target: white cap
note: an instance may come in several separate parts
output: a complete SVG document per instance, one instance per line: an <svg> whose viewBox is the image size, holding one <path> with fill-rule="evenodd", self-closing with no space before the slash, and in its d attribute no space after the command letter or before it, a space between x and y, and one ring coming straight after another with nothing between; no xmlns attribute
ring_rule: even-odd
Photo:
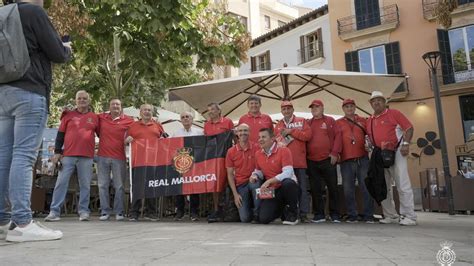
<svg viewBox="0 0 474 266"><path fill-rule="evenodd" d="M382 92L378 91L373 91L372 93L369 101L376 98L383 98L385 101L386 99Z"/></svg>

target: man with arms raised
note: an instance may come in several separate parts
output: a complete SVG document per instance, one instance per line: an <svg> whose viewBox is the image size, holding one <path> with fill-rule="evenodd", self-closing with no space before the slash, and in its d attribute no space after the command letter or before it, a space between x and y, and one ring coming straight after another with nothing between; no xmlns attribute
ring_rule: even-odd
<svg viewBox="0 0 474 266"><path fill-rule="evenodd" d="M164 137L165 132L161 124L153 119L154 107L150 104L142 104L140 107L140 120L133 123L130 127L127 132L127 136L124 143L128 144L137 139L155 139ZM149 198L145 200L145 219L153 221L158 221L158 213L157 206L155 198ZM140 200L133 200L129 221L137 221L138 219L140 206L142 201Z"/></svg>
<svg viewBox="0 0 474 266"><path fill-rule="evenodd" d="M90 111L90 101L89 94L85 91L81 90L76 93L76 109L68 112L62 117L55 144L55 154L52 160L55 165L59 160L63 168L60 169L54 190L49 214L44 221L60 221L60 211L66 196L71 175L77 170L80 192L78 213L80 221L88 221L90 218L89 204L90 200L90 185L92 177L93 167L93 161L95 149L95 133L98 132L99 122L98 116L94 113Z"/></svg>
<svg viewBox="0 0 474 266"><path fill-rule="evenodd" d="M99 133L100 139L97 159L98 181L100 203L101 215L99 219L102 221L108 220L111 214L109 189L111 177L111 173L115 193L113 210L116 220L120 221L124 219L123 213L124 211L124 190L123 183L126 176L126 161L123 141L125 134L128 129L134 122L133 118L127 116L122 113L121 101L118 99L111 99L109 105L109 111L111 112L99 114Z"/></svg>

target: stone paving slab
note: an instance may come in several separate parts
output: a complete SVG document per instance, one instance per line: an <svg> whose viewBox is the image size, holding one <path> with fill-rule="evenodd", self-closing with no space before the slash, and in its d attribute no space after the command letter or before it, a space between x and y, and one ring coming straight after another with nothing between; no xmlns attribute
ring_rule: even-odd
<svg viewBox="0 0 474 266"><path fill-rule="evenodd" d="M437 265L435 256L440 248L440 242L447 240L453 243L452 248L457 257L456 265L472 265L474 260L474 216L449 216L445 214L419 212L419 225L415 227L402 227L398 225L330 223L318 224L300 224L296 226L286 226L276 223L268 225L229 223L219 223L209 224L204 221L197 222L164 220L157 222L118 222L114 221L100 222L96 216L89 222L79 222L76 217L67 217L58 222L46 224L52 228L63 230L64 238L58 241L27 243L14 243L0 242L0 265L171 265L348 265Z"/></svg>

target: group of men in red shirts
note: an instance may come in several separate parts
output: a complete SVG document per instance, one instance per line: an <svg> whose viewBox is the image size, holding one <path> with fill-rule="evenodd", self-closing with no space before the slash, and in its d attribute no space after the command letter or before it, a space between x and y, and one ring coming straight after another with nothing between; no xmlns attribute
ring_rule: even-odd
<svg viewBox="0 0 474 266"><path fill-rule="evenodd" d="M241 117L236 128L230 119L222 116L219 104L210 102L207 109L208 120L204 125L203 134L209 136L233 130L237 136L236 144L228 150L226 158L227 178L242 222L269 223L280 217L284 224L294 225L301 221L319 223L328 220L337 223L341 222L337 191L337 164L340 163L349 222L365 221L373 224L373 203L364 183L369 163L367 150L369 142L382 149L387 145L398 152L394 165L386 169L385 177L389 194L382 204L385 217L381 222L390 223L397 221L404 225L416 225L413 203L413 195L406 166L407 149L413 133L413 127L403 114L395 110L387 109L385 96L375 91L370 100L375 112L368 121L355 114L356 105L352 99L345 99L342 105L345 116L338 120L324 114L324 103L316 99L309 104L313 118L305 119L295 116L292 103L286 100L281 103L283 118L274 126L270 116L260 113L261 99L256 94L249 97L247 103L249 112ZM145 104L140 107L141 120L136 121L122 113L120 100L114 98L110 102L109 112L96 115L89 110L89 95L84 91L79 91L76 96L77 109L65 113L62 118L56 142L54 161L61 161L62 165L53 195L50 214L46 217L46 221L60 221L60 210L65 198L69 179L76 168L80 186L79 215L81 221L89 220L89 197L94 153L95 133L100 137L97 161L101 215L100 220L107 221L114 212L116 220L123 220L123 180L126 175L124 145L136 139L168 137L160 123L152 119L153 106ZM202 134L191 130L192 115L186 112L181 115L181 121L184 127L178 135L182 136ZM208 217L209 222L218 221L222 213L219 204L219 193L213 193L213 210ZM355 179L364 197L364 213L359 217L355 205ZM391 192L392 179L397 185L400 196L400 217L394 208ZM157 210L151 198L145 205L145 217L156 219ZM111 176L116 190L113 211L110 207L108 191ZM140 204L134 201L130 213L130 220L137 221ZM329 214L324 211L325 187L327 187L329 199ZM306 217L310 213L311 197L314 217L310 220ZM190 217L197 219L195 202ZM178 207L178 221L183 217L183 209ZM399 143L397 134L403 134L403 142L398 148Z"/></svg>

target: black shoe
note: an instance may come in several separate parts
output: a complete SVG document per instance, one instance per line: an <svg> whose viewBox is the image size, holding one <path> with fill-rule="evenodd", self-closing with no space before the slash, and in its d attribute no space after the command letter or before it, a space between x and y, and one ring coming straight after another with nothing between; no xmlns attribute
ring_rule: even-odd
<svg viewBox="0 0 474 266"><path fill-rule="evenodd" d="M175 221L180 221L182 220L184 216L184 212L179 210L178 210L174 218Z"/></svg>
<svg viewBox="0 0 474 266"><path fill-rule="evenodd" d="M341 221L339 216L338 215L335 215L331 216L331 219L332 223L340 223Z"/></svg>
<svg viewBox="0 0 474 266"><path fill-rule="evenodd" d="M294 225L298 224L299 220L298 221L298 216L293 214L288 214L287 216L286 214L285 220L283 222L284 225Z"/></svg>
<svg viewBox="0 0 474 266"><path fill-rule="evenodd" d="M347 223L357 223L358 221L357 217L351 216L349 216L346 220Z"/></svg>
<svg viewBox="0 0 474 266"><path fill-rule="evenodd" d="M138 221L138 217L134 216L130 216L132 217L129 217L129 221L132 222L137 222Z"/></svg>
<svg viewBox="0 0 474 266"><path fill-rule="evenodd" d="M300 215L300 219L299 219L301 223L310 223L310 220L308 219L306 214L302 214L304 215Z"/></svg>
<svg viewBox="0 0 474 266"><path fill-rule="evenodd" d="M370 224L374 224L375 222L373 217L365 217L364 220L365 223Z"/></svg>
<svg viewBox="0 0 474 266"><path fill-rule="evenodd" d="M217 211L216 211L212 212L212 213L208 215L207 219L208 223L212 223L220 221L219 220L219 215Z"/></svg>
<svg viewBox="0 0 474 266"><path fill-rule="evenodd" d="M196 213L191 213L190 217L191 221L198 221L199 219L199 215Z"/></svg>
<svg viewBox="0 0 474 266"><path fill-rule="evenodd" d="M153 221L154 222L159 220L159 217L157 215L153 214L145 214L144 219L151 221Z"/></svg>

